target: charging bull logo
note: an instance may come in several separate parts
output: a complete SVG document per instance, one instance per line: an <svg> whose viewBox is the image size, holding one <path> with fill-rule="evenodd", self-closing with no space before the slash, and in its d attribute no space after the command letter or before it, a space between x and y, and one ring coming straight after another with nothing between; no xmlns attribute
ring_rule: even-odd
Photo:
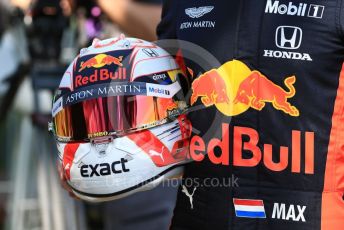
<svg viewBox="0 0 344 230"><path fill-rule="evenodd" d="M80 72L87 68L100 68L106 65L109 65L114 64L118 66L123 66L122 62L123 56L115 57L105 54L99 54L83 62L81 62L79 72Z"/></svg>
<svg viewBox="0 0 344 230"><path fill-rule="evenodd" d="M191 97L191 105L192 105L196 102L198 97L201 97L201 100L204 105L208 107L209 106L220 103L229 103L229 99L227 93L225 81L223 80L216 70L210 70L210 71L202 75L194 81L192 85L193 93Z"/></svg>
<svg viewBox="0 0 344 230"><path fill-rule="evenodd" d="M206 107L214 105L222 113L228 116L233 116L241 114L250 108L261 111L266 105L266 103L270 103L277 110L279 110L291 116L299 116L299 110L288 101L291 98L295 96L296 91L294 85L296 81L296 76L290 76L284 79L284 83L288 90L285 90L270 80L258 71L251 71L244 63L237 60L233 60L226 63L217 69L213 69L203 74L193 81L192 86L192 94L190 100L190 104L192 105L200 98L201 101Z"/></svg>
<svg viewBox="0 0 344 230"><path fill-rule="evenodd" d="M254 70L251 75L248 77L240 84L236 98L234 100L234 104L239 103L239 102L248 105L253 108L257 110L262 110L267 102L271 102L273 106L277 109L282 111L292 116L298 116L299 112L296 107L291 105L287 100L295 95L295 89L293 85L297 79L293 76L286 78L284 82L286 86L289 90L288 92L276 85L266 77L258 72ZM262 88L263 90L259 89Z"/></svg>

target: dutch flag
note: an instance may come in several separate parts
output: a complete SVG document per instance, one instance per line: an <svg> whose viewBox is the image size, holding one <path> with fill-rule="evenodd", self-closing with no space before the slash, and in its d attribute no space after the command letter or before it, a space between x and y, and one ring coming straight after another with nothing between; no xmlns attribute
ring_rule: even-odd
<svg viewBox="0 0 344 230"><path fill-rule="evenodd" d="M265 210L263 200L243 199L233 198L233 202L235 210L236 215L237 217L254 218L266 218Z"/></svg>

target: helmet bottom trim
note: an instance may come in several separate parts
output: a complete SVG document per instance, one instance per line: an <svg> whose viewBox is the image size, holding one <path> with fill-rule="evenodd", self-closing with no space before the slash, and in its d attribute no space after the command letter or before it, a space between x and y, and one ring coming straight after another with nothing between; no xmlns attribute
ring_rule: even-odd
<svg viewBox="0 0 344 230"><path fill-rule="evenodd" d="M183 166L187 163L175 165L163 171L157 175L136 185L118 192L113 193L109 194L92 194L84 192L78 190L73 188L68 184L69 186L73 191L76 195L84 200L91 202L101 202L119 199L128 196L137 192L142 191L149 190L159 185L162 180L174 177L178 174L181 174L182 169L178 169L178 168Z"/></svg>

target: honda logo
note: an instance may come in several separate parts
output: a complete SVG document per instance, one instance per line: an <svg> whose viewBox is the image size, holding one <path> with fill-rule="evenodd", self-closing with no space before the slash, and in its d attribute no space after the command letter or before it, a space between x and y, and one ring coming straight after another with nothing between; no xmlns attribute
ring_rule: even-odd
<svg viewBox="0 0 344 230"><path fill-rule="evenodd" d="M279 26L276 31L275 42L276 40L276 45L278 48L287 49L297 49L300 47L302 40L302 32L301 28L292 26Z"/></svg>
<svg viewBox="0 0 344 230"><path fill-rule="evenodd" d="M149 57L158 57L159 55L157 52L152 49L148 48L142 49L142 51Z"/></svg>

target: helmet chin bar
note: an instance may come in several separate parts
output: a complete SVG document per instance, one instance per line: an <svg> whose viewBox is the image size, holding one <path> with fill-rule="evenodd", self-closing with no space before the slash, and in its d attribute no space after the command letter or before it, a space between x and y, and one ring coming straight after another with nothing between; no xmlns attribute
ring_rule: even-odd
<svg viewBox="0 0 344 230"><path fill-rule="evenodd" d="M111 143L113 140L113 136L101 136L103 137L98 137L92 138L90 139L90 143L94 145L98 144L102 144Z"/></svg>
<svg viewBox="0 0 344 230"><path fill-rule="evenodd" d="M106 154L106 151L109 145L113 140L113 137L111 136L104 136L102 137L98 137L90 139L90 143L93 145L98 153L98 154L102 156Z"/></svg>

